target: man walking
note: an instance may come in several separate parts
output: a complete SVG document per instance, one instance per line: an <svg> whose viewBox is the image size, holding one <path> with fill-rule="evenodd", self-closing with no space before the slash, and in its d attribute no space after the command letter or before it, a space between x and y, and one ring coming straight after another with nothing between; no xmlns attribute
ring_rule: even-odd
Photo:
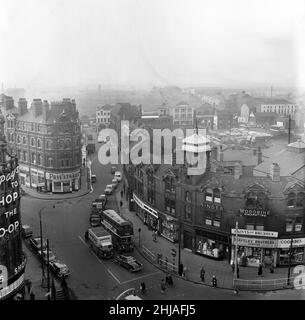
<svg viewBox="0 0 305 320"><path fill-rule="evenodd" d="M200 273L201 281L204 282L205 282L205 270L203 266L202 267Z"/></svg>

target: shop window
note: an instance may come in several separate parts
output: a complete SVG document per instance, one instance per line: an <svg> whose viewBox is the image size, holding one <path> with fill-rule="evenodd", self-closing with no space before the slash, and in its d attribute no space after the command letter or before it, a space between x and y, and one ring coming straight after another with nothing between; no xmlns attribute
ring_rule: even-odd
<svg viewBox="0 0 305 320"><path fill-rule="evenodd" d="M287 204L288 207L295 207L296 203L296 194L294 192L290 192L288 195L288 199Z"/></svg>
<svg viewBox="0 0 305 320"><path fill-rule="evenodd" d="M299 207L304 207L304 203L305 193L303 192L299 192L297 195L296 206Z"/></svg>
<svg viewBox="0 0 305 320"><path fill-rule="evenodd" d="M293 221L291 220L286 220L286 232L292 232L293 230Z"/></svg>
<svg viewBox="0 0 305 320"><path fill-rule="evenodd" d="M223 244L215 240L207 239L209 238L197 235L196 238L196 252L205 255L215 258L222 258L223 254Z"/></svg>

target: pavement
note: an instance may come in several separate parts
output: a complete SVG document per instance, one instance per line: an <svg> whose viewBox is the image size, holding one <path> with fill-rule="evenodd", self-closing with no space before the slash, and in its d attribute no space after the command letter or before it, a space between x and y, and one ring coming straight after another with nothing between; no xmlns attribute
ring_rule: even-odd
<svg viewBox="0 0 305 320"><path fill-rule="evenodd" d="M204 285L211 286L212 276L216 275L218 287L229 289L233 289L233 271L231 266L227 260L217 261L195 254L185 249L181 249L181 261L187 269L187 280ZM148 226L144 225L144 224L136 212L129 211L128 205L125 196L121 197L119 188L115 196L118 204L122 199L123 203L121 209L118 205L121 215L133 223L135 233L134 238L135 246L138 247L139 239L138 229L141 228L141 244L155 254L162 254L163 260L166 256L170 263L174 260L171 254L171 250L175 248L178 253L178 245L171 242L160 236L157 237L157 242L152 241L152 231L148 230ZM274 274L270 273L269 268L263 268L263 275L259 277L257 273L258 269L254 267L243 267L239 266L239 279L252 280L269 280L286 278L288 273L288 268L283 267L274 269ZM200 273L202 266L205 268L205 283L201 282ZM293 267L290 272L293 273Z"/></svg>
<svg viewBox="0 0 305 320"><path fill-rule="evenodd" d="M70 193L63 193L41 192L37 192L35 188L31 188L24 186L22 186L22 188L25 192L27 196L38 199L43 200L55 200L70 199L82 197L87 194L91 192L91 189L87 182L88 170L82 167L81 170L81 188L77 191L73 191Z"/></svg>

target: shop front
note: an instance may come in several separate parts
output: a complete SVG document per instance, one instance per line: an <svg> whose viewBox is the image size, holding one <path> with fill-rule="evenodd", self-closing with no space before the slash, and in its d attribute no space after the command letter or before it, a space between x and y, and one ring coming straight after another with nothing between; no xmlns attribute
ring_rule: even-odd
<svg viewBox="0 0 305 320"><path fill-rule="evenodd" d="M80 169L74 172L64 173L52 173L46 172L47 189L52 192L55 193L66 193L74 191L78 191L80 187Z"/></svg>
<svg viewBox="0 0 305 320"><path fill-rule="evenodd" d="M160 232L160 226L159 222L158 213L157 211L146 204L133 193L133 199L135 203L135 210L137 214L143 222L146 226L147 225L150 230L154 230L158 231L159 234Z"/></svg>
<svg viewBox="0 0 305 320"><path fill-rule="evenodd" d="M242 266L257 267L261 264L268 266L276 266L277 254L277 239L278 234L277 232L265 231L252 230L242 229L238 229L238 235L236 236L235 229L232 229L232 242L231 263L234 263L235 259L235 247L237 243L237 258L238 264Z"/></svg>
<svg viewBox="0 0 305 320"><path fill-rule="evenodd" d="M291 265L295 265L302 264L305 262L305 258L304 254L305 248L305 238L295 238L293 239L278 239L278 256L277 265L280 266L288 266L289 264L289 259L291 264ZM290 251L290 247L291 249L291 254Z"/></svg>
<svg viewBox="0 0 305 320"><path fill-rule="evenodd" d="M229 240L228 236L218 233L214 233L210 231L200 230L196 230L195 239L195 253L215 259L220 260L227 258L229 252L228 248Z"/></svg>
<svg viewBox="0 0 305 320"><path fill-rule="evenodd" d="M160 220L161 228L160 232L163 237L170 241L174 243L178 241L178 235L179 231L178 220L166 214L159 212L159 216Z"/></svg>

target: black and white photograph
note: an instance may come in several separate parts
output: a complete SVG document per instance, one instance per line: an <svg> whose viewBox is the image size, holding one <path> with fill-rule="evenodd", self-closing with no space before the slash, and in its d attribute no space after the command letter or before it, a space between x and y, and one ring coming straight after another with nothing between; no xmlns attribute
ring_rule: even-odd
<svg viewBox="0 0 305 320"><path fill-rule="evenodd" d="M33 300L56 304L56 300L84 301L93 300L102 307L105 319L121 316L133 318L182 316L186 318L199 317L199 304L203 301L305 300L305 4L303 0L23 0L0 0L0 305L15 300Z"/></svg>

